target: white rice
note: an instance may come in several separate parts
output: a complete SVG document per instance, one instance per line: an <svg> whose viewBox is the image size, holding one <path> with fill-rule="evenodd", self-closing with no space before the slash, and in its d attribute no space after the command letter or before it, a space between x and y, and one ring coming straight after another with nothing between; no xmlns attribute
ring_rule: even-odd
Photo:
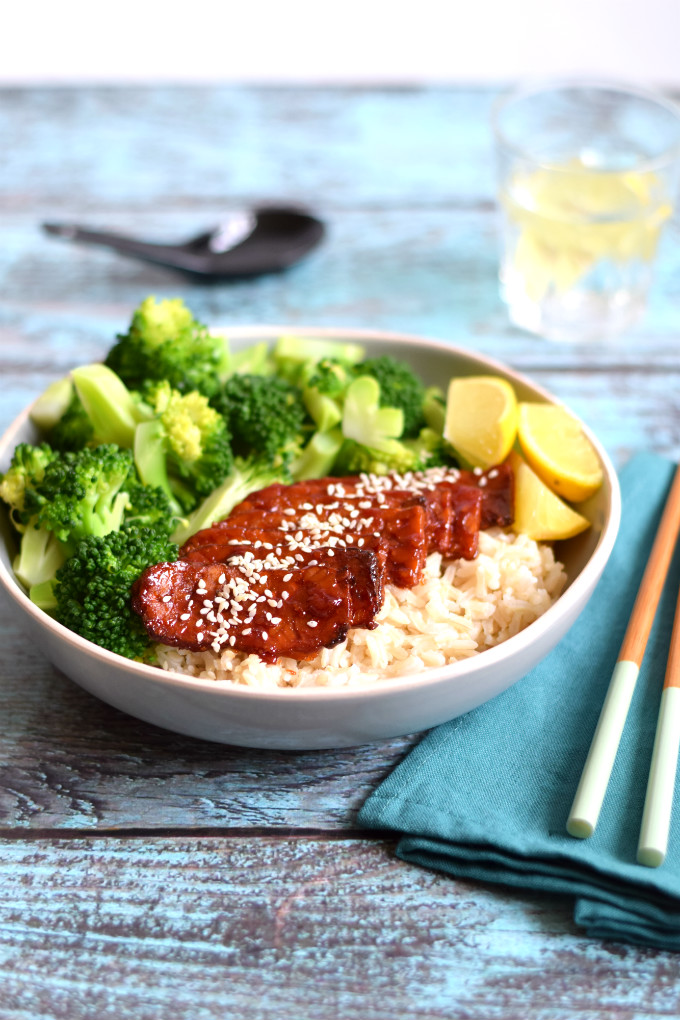
<svg viewBox="0 0 680 1020"><path fill-rule="evenodd" d="M343 643L331 649L322 649L313 660L303 662L282 657L276 664L266 664L256 655L239 653L232 650L195 652L163 646L157 648L161 668L223 683L263 688L309 686L358 686L417 672L474 656L516 634L542 615L560 594L567 579L563 567L555 559L551 547L497 528L479 533L479 555L473 560L443 561L439 553L428 556L425 579L413 589L386 588L384 604L376 618L378 625L374 630L353 628Z"/></svg>

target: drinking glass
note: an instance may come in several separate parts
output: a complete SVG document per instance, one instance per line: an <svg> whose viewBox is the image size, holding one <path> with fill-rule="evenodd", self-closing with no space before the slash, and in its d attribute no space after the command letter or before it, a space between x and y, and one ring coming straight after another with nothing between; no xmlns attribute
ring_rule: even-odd
<svg viewBox="0 0 680 1020"><path fill-rule="evenodd" d="M570 342L609 339L638 321L645 308L660 234L672 215L680 171L680 110L671 101L641 89L601 83L555 83L523 87L501 100L492 115L497 154L502 237L500 278L502 295L513 323L547 339Z"/></svg>

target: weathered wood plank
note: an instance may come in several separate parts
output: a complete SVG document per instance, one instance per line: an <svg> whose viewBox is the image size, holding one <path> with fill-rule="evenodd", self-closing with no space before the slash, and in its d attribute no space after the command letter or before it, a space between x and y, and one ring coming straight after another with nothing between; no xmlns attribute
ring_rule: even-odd
<svg viewBox="0 0 680 1020"><path fill-rule="evenodd" d="M337 831L352 826L357 809L416 739L403 738L351 750L292 753L234 748L179 736L136 720L95 699L52 668L32 645L26 644L18 628L2 614L0 633L4 654L0 693L0 832L17 827L37 829L188 828L204 827L269 829L291 827Z"/></svg>
<svg viewBox="0 0 680 1020"><path fill-rule="evenodd" d="M116 208L122 203L143 210L153 203L170 201L199 211L204 203L284 197L339 206L407 204L428 207L455 198L461 205L491 196L493 185L489 114L495 90L411 87L386 89L210 86L203 87L25 88L3 89L0 107L0 144L5 155L2 205L6 209L29 208L38 200L49 202L56 214L78 202L81 208Z"/></svg>
<svg viewBox="0 0 680 1020"><path fill-rule="evenodd" d="M398 862L386 842L353 841L200 839L148 840L71 840L4 843L0 868L0 1011L6 1019L116 1020L120 1017L206 1020L227 1015L252 1020L329 1020L382 1020L463 1017L469 1020L647 1020L679 1014L678 960L673 955L587 940L574 929L567 901L521 895L456 881Z"/></svg>

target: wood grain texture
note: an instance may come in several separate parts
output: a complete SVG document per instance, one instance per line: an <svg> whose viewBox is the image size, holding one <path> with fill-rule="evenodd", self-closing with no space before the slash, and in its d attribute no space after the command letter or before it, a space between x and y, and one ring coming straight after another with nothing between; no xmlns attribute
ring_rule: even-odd
<svg viewBox="0 0 680 1020"><path fill-rule="evenodd" d="M568 901L534 897L529 904L515 894L458 881L400 863L386 842L305 839L149 839L140 840L70 840L4 844L0 868L0 983L5 993L0 1015L7 1020L29 1017L81 1019L192 1020L232 1016L260 1020L372 1020L462 1018L469 1020L646 1020L677 1015L680 1007L677 957L586 940L573 928Z"/></svg>
<svg viewBox="0 0 680 1020"><path fill-rule="evenodd" d="M62 676L29 644L3 604L0 626L0 1020L210 1020L227 1016L252 1020L430 1020L656 1020L680 1015L680 961L677 956L586 939L573 926L569 903L462 883L398 862L389 842L368 840L354 828L357 807L418 739L418 735L363 748L293 754L230 748L181 737L138 722L97 701ZM548 344L511 327L497 292L497 235L489 113L497 94L491 89L426 88L164 87L0 89L0 217L0 428L4 428L35 395L74 365L100 359L144 295L181 296L206 323L349 326L401 331L442 338L502 360L548 388L586 419L619 466L638 450L651 449L680 460L680 249L676 227L663 239L648 313L636 329L611 345ZM39 225L47 219L71 219L168 240L188 236L233 210L266 198L310 203L329 225L325 244L287 273L221 286L206 285L108 253L44 238Z"/></svg>
<svg viewBox="0 0 680 1020"><path fill-rule="evenodd" d="M221 86L171 88L44 88L4 90L0 119L0 142L6 155L4 208L28 208L42 200L62 209L71 205L98 210L124 205L145 210L152 204L172 204L199 211L205 202L239 202L265 197L312 201L327 195L337 207L433 206L445 201L463 205L493 198L493 170L488 115L495 96L491 90L406 87L385 89Z"/></svg>
<svg viewBox="0 0 680 1020"><path fill-rule="evenodd" d="M400 738L355 749L295 753L234 748L177 735L139 721L95 699L53 668L36 648L27 644L11 618L0 617L0 639L5 654L0 685L0 833L13 829L184 829L214 827L225 829L299 828L338 831L352 826L357 809L417 738Z"/></svg>

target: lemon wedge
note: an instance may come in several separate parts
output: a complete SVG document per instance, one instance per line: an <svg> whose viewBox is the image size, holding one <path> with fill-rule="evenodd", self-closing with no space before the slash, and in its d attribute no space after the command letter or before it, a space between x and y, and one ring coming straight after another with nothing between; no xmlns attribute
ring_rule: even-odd
<svg viewBox="0 0 680 1020"><path fill-rule="evenodd" d="M518 405L513 387L506 379L494 376L472 376L451 379L448 389L444 430L443 435L445 440L452 445L468 466L488 468L505 460L514 444L517 432Z"/></svg>
<svg viewBox="0 0 680 1020"><path fill-rule="evenodd" d="M518 417L518 439L526 461L543 481L554 493L571 502L582 502L599 489L603 479L602 469L596 452L578 420L562 407L548 404L530 403L520 403Z"/></svg>
<svg viewBox="0 0 680 1020"><path fill-rule="evenodd" d="M549 488L517 453L513 452L510 459L515 479L515 510L513 530L536 541L556 541L570 538L587 529L590 525L589 521L570 507Z"/></svg>

